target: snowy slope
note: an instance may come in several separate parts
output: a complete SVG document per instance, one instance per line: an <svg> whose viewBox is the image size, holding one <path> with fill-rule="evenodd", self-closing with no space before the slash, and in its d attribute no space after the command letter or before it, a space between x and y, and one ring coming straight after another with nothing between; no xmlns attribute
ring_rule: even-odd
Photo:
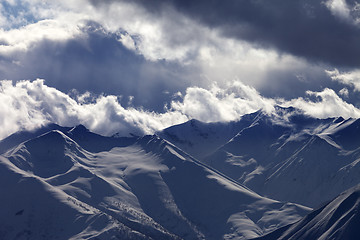
<svg viewBox="0 0 360 240"><path fill-rule="evenodd" d="M68 131L72 128L66 127L62 127L56 124L51 123L42 127L34 129L35 130L29 131L25 130L17 132L0 141L0 154L4 153L8 150L18 145L23 142L36 137L52 130L58 130L64 132Z"/></svg>
<svg viewBox="0 0 360 240"><path fill-rule="evenodd" d="M277 196L276 199L287 199L310 206L317 206L333 198L346 189L352 187L360 182L358 159L357 154L351 154L330 144L322 138L315 135L306 142L302 148L284 161L268 170L268 176L261 192L269 196Z"/></svg>
<svg viewBox="0 0 360 240"><path fill-rule="evenodd" d="M62 127L56 124L52 123L36 129L32 131L20 131L15 133L0 141L0 154L1 154L27 140L35 138L52 130L56 130L60 131L75 141L82 146L85 150L93 152L107 151L116 146L126 146L132 144L136 141L137 137L106 137L90 132L84 125L80 125L73 127Z"/></svg>
<svg viewBox="0 0 360 240"><path fill-rule="evenodd" d="M344 192L329 203L305 216L302 220L290 225L279 229L269 234L256 239L261 240L273 240L290 239L294 240L301 239L317 239L321 240L330 239L336 240L351 239L358 239L360 235L360 216L359 212L360 208L360 185L355 187Z"/></svg>
<svg viewBox="0 0 360 240"><path fill-rule="evenodd" d="M246 124L241 120L235 125L244 127L236 133L232 132L233 136L230 140L217 148L209 147L208 154L204 153L198 154L200 161L227 175L238 182L263 195L283 201L295 202L312 207L315 207L333 198L348 188L360 183L359 167L360 157L360 121L355 119L334 118L330 119L317 119L306 116L293 108L285 108L278 107L276 115L270 115L260 112L245 116ZM178 135L185 141L185 133L190 132L194 135L196 134L192 127L175 126L170 129L165 129L162 133L170 131L175 135L171 138L176 140ZM197 151L196 146L188 150L180 145L183 150L193 153ZM201 139L201 144L206 147L207 139ZM200 138L192 135L189 139L198 139ZM206 128L203 128L202 135L206 135ZM212 132L221 132L221 128ZM173 144L178 143L168 138ZM216 126L215 122L212 126Z"/></svg>
<svg viewBox="0 0 360 240"><path fill-rule="evenodd" d="M256 237L282 226L294 222L311 210L295 204L283 203L262 197L219 173L208 168L173 145L156 136L146 136L119 146L112 148L111 144L113 140L108 139L110 146L103 146L105 141L99 143L104 151L88 151L70 137L69 131L53 130L24 142L6 152L0 159L0 203L2 207L0 217L0 239L113 239L222 239L240 239ZM83 141L89 150L99 137L80 127L77 131L77 139L83 136ZM76 136L74 128L72 132Z"/></svg>
<svg viewBox="0 0 360 240"><path fill-rule="evenodd" d="M109 239L109 236L119 236L119 238L131 238L136 239L142 236L145 240L149 237L155 238L174 239L174 235L167 232L149 217L136 207L136 197L123 188L115 186L91 172L87 158L93 155L84 150L76 143L61 132L55 130L21 144L4 155L8 157L0 162L8 166L1 176L8 180L10 175L21 175L12 182L5 181L5 189L10 190L3 193L8 197L0 199L1 204L5 209L14 205L14 200L21 200L17 207L25 214L17 218L20 224L8 225L2 232L1 239L15 239L9 236L15 236L27 232L27 239L50 239L67 239L72 236L75 240L84 236L91 238ZM132 198L131 205L124 204L122 210L129 212L129 221L124 221L109 210L105 211L102 201L114 195L123 198ZM1 222L5 223L9 217L13 216L13 211L1 215ZM70 211L74 206L86 211L94 210L87 215L80 211ZM83 219L82 226L72 225L78 219ZM67 203L69 211L63 211L62 202ZM23 187L17 183L27 184ZM45 232L51 235L39 234ZM59 209L55 213L52 209ZM99 217L100 224L96 222ZM63 216L59 220L58 215ZM46 225L49 221L52 225ZM54 230L52 226L59 228ZM136 221L142 220L141 224Z"/></svg>
<svg viewBox="0 0 360 240"><path fill-rule="evenodd" d="M193 119L187 122L167 128L156 133L160 137L170 142L196 158L201 159L211 154L237 134L242 129L249 126L260 112L256 112L245 116L238 122L230 122L226 123L220 122L210 123L206 123Z"/></svg>
<svg viewBox="0 0 360 240"><path fill-rule="evenodd" d="M245 129L211 156L203 161L225 173L259 193L279 200L295 202L309 206L315 207L333 198L340 193L360 182L360 176L358 172L358 160L360 156L356 150L348 151L338 144L332 136L337 133L337 128L347 120L339 122L334 119L328 119L320 121L314 121L308 125L297 125L288 127L283 125L278 125L271 122L258 122L249 128Z"/></svg>
<svg viewBox="0 0 360 240"><path fill-rule="evenodd" d="M359 148L360 144L360 119L347 119L349 120L344 120L338 123L340 123L333 129L329 129L329 135L343 148L347 150L353 150L357 148Z"/></svg>

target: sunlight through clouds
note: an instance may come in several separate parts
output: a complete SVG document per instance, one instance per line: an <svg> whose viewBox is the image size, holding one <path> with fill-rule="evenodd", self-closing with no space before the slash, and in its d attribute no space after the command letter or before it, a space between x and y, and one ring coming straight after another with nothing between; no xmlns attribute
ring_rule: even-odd
<svg viewBox="0 0 360 240"><path fill-rule="evenodd" d="M338 23L334 27L346 27L343 36L358 36L358 29L340 19L354 18L356 5L339 0L330 0L325 3L299 4L299 9L292 8L285 3L280 6L293 14L294 18L281 15L281 22L274 15L279 9L269 12L266 22L259 18L256 22L250 13L233 15L232 9L239 4L231 1L220 6L213 16L216 23L209 20L205 11L193 12L191 7L179 1L165 3L158 1L152 5L142 1L106 1L68 0L64 1L21 0L17 1L3 1L0 5L0 79L7 79L12 81L1 81L1 96L3 107L1 118L3 129L2 137L23 128L29 129L48 122L55 122L61 125L74 125L82 123L94 131L107 135L120 131L133 134L153 133L163 128L194 118L206 122L239 120L242 115L262 109L271 114L275 105L294 106L313 116L324 118L332 116L357 117L360 100L354 92L360 89L358 71L353 66L357 63L356 44L350 51L342 38L338 41L339 54L329 51L328 46L307 40L310 34L329 37L335 34L312 20L315 15L320 19ZM305 40L299 42L297 37L282 34L290 31L304 17L307 21L306 30L310 33L300 35ZM259 14L273 8L265 2L258 3L264 8L255 8L252 2L244 5L244 9ZM261 31L268 22L277 26L272 32ZM198 1L199 6L208 7L216 3ZM46 79L46 83L42 80L28 81L38 78ZM229 23L225 15L234 21ZM307 50L300 54L299 49ZM14 106L11 110L5 106Z"/></svg>

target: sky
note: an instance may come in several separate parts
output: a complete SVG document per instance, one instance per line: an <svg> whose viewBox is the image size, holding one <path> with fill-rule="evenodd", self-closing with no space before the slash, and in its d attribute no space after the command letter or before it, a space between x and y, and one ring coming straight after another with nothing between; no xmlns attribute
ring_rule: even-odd
<svg viewBox="0 0 360 240"><path fill-rule="evenodd" d="M19 130L30 130L50 122L66 126L83 124L94 132L106 135L151 134L166 127L184 122L193 118L206 122L239 120L243 115L261 109L272 114L275 105L293 106L314 117L322 118L342 116L360 118L360 3L353 0L228 0L196 1L176 0L1 0L0 5L0 139Z"/></svg>

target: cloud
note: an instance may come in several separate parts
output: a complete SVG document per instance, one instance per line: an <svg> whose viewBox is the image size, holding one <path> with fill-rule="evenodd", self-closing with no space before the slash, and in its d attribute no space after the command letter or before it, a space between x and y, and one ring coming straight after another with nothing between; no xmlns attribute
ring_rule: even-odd
<svg viewBox="0 0 360 240"><path fill-rule="evenodd" d="M68 92L75 88L79 93L88 91L98 94L103 93L117 95L121 95L125 97L134 96L133 105L153 110L162 111L165 100L169 100L169 95L162 92L167 91L171 93L185 90L192 78L193 67L185 67L175 62L163 61L148 61L141 55L129 49L120 42L116 33L107 32L103 27L95 23L88 23L82 29L78 29L79 34L67 40L42 38L30 43L19 40L19 44L4 46L4 48L12 48L9 54L0 54L0 78L14 80L43 78L47 80L47 84L64 92ZM17 35L32 35L33 32L26 33L27 29L22 29Z"/></svg>
<svg viewBox="0 0 360 240"><path fill-rule="evenodd" d="M9 81L1 81L0 102L0 127L1 125L0 138L1 138L21 129L32 129L47 123L52 122L65 126L73 126L82 123L93 131L106 135L110 135L118 132L122 135L135 134L148 134L168 126L186 121L186 116L178 112L170 111L162 114L138 109L130 108L126 109L121 106L116 96L98 96L93 103L84 103L78 102L64 93L54 88L46 86L43 80L38 79L32 82L28 81L22 81L18 82L14 85Z"/></svg>
<svg viewBox="0 0 360 240"><path fill-rule="evenodd" d="M343 88L339 91L340 92L338 93L346 98L350 97L349 96L349 92L347 88Z"/></svg>
<svg viewBox="0 0 360 240"><path fill-rule="evenodd" d="M36 23L27 25L21 29L14 29L8 30L0 29L1 40L4 44L0 45L0 54L7 56L11 55L12 53L29 51L36 43L42 41L43 39L52 40L62 41L79 36L81 32L78 26L74 26L56 21L52 20L42 20Z"/></svg>
<svg viewBox="0 0 360 240"><path fill-rule="evenodd" d="M123 96L122 104L126 107L128 96L135 96L132 105L162 112L164 103L170 100L169 96L178 91L184 92L190 86L206 87L217 81L220 87L225 87L226 82L236 79L254 87L266 97L284 97L288 99L300 96L307 90L319 90L320 86L332 87L327 75L323 71L323 66L307 62L306 60L248 39L229 34L230 29L225 19L219 19L219 24L208 24L187 11L188 7L174 1L163 4L159 1L152 1L153 7L145 4L139 6L132 1L91 1L98 5L91 5L85 0L50 1L45 3L39 0L20 0L16 3L29 14L27 19L18 14L19 26L1 29L0 48L0 79L10 79L14 80L44 78L48 85L65 92L75 89L80 92L89 91L98 94L103 93ZM220 4L219 8L223 13L231 9L232 1ZM260 1L258 10L250 2L243 6L261 12L265 6ZM246 25L248 14L243 18L228 15ZM291 8L282 2L279 7ZM218 13L214 13L215 21L219 17ZM296 45L303 42L297 38ZM332 16L324 4L323 8ZM192 4L201 6L202 2ZM280 25L274 21L274 26Z"/></svg>
<svg viewBox="0 0 360 240"><path fill-rule="evenodd" d="M340 19L356 26L360 23L360 5L358 1L356 0L328 0L325 4L334 16L338 17Z"/></svg>
<svg viewBox="0 0 360 240"><path fill-rule="evenodd" d="M344 118L360 118L360 110L353 105L346 102L341 98L337 95L335 91L331 89L326 88L320 92L307 91L306 93L311 98L302 98L302 97L288 101L282 103L283 106L292 106L299 109L303 110L305 114L318 118L325 118L342 116Z"/></svg>
<svg viewBox="0 0 360 240"><path fill-rule="evenodd" d="M17 80L43 78L47 80L47 85L65 92L75 89L82 94L87 91L97 94L103 93L123 96L122 105L128 106L128 97L134 96L134 100L129 102L134 106L162 112L164 103L171 100L171 95L179 91L183 92L192 85L206 87L217 81L222 88L229 81L236 78L247 84L255 87L268 96L279 95L297 96L309 88L309 84L300 83L295 76L296 73L311 72L320 72L324 75L323 70L312 67L302 60L286 54L279 55L276 51L254 48L250 43L222 37L220 32L203 26L171 9L164 13L159 17L155 17L133 4L125 3L115 3L106 8L85 7L75 1L69 3L67 7L55 1L49 6L35 5L31 11L40 10L43 19L32 23L25 22L24 26L7 30L1 29L4 44L0 46L0 79L8 79ZM284 81L295 84L291 91L284 87ZM55 8L55 12L50 11L49 8Z"/></svg>
<svg viewBox="0 0 360 240"><path fill-rule="evenodd" d="M341 116L346 117L360 117L360 110L343 100L332 89L325 89L320 92L307 92L309 98L298 98L288 101L281 99L274 99L262 97L254 88L235 80L225 88L220 88L215 84L209 89L194 87L187 88L185 96L178 95L171 103L165 112L161 113L130 107L123 107L115 95L104 95L92 96L88 93L78 95L73 92L73 97L45 84L44 80L39 79L34 81L19 81L14 84L10 81L0 81L0 139L22 129L32 129L51 122L64 126L74 126L81 123L93 131L105 135L111 135L118 132L122 135L137 134L150 134L167 127L184 122L193 118L206 122L239 120L245 114L262 109L270 114L274 112L274 106L278 104L285 106L293 106L314 117L323 118Z"/></svg>
<svg viewBox="0 0 360 240"><path fill-rule="evenodd" d="M348 5L345 0L328 0L326 3L326 5L333 14L338 17L345 20L349 20L350 18L350 10Z"/></svg>
<svg viewBox="0 0 360 240"><path fill-rule="evenodd" d="M356 91L360 92L360 70L356 70L345 72L341 72L337 69L333 69L335 70L327 70L325 71L328 75L333 81L337 81L343 84L353 87L355 91Z"/></svg>
<svg viewBox="0 0 360 240"><path fill-rule="evenodd" d="M239 81L235 81L223 89L219 88L217 85L213 85L211 89L207 89L196 87L189 87L186 91L186 93L182 101L173 101L171 105L173 110L181 112L190 118L194 118L204 122L229 121L239 120L243 115L254 112L260 109L270 112L273 111L273 107L276 101L264 98L252 87L245 85Z"/></svg>
<svg viewBox="0 0 360 240"><path fill-rule="evenodd" d="M272 6L263 1L227 1L227 3L198 1L187 4L176 1L138 1L92 1L96 5L90 5L87 0L44 1L40 0L19 0L12 3L14 8L20 6L13 15L2 16L7 22L11 22L11 18L17 18L17 24L7 29L4 24L0 35L0 79L16 80L46 78L46 84L72 96L71 92L112 95L116 96L122 107L144 108L148 111L165 112L164 105L171 102L176 92L181 92L189 103L189 96L195 92L198 99L211 100L215 90L208 87L216 83L219 89L228 89L234 78L255 89L263 99L284 98L288 100L303 96L306 90L319 91L325 87L332 88L338 92L343 86L339 87L324 71L324 66L298 56L308 56L306 50L312 54L327 45L326 39L335 39L334 47L342 38L333 38L333 32L322 28L330 38L318 38L324 42L317 43L317 32L311 32L312 24L320 26L313 18L317 17L322 24L328 17L334 29L340 28L339 36L343 35L342 28L353 31L354 24L338 20L325 4L319 4L311 1L277 2ZM229 114L214 109L214 119L229 119L242 111L230 107ZM355 11L353 3L348 3L351 19ZM341 50L333 51L324 50L325 54L341 54ZM181 102L186 112L190 112L190 106ZM292 47L306 51L297 55ZM249 104L243 109L255 109L256 107ZM193 116L205 119L201 114L197 113ZM308 41L310 45L300 46ZM354 96L350 96L349 101L353 101ZM347 59L353 55L345 54ZM219 103L226 102L224 97ZM264 13L263 18L256 17ZM343 46L348 46L352 42L348 42ZM299 31L294 32L294 25Z"/></svg>
<svg viewBox="0 0 360 240"><path fill-rule="evenodd" d="M232 0L224 2L219 0L211 1L200 0L196 1L188 1L178 0L166 1L162 0L152 1L137 0L136 2L158 16L171 7L206 26L217 29L227 36L248 41L262 48L273 48L279 51L306 58L311 61L323 62L341 66L358 66L360 62L359 58L360 48L357 42L360 36L360 28L356 25L359 19L354 15L357 11L356 2L346 3L342 0L331 0L325 2L321 0L307 0L285 1L281 0L271 1L262 1ZM344 18L351 18L351 21L343 21Z"/></svg>

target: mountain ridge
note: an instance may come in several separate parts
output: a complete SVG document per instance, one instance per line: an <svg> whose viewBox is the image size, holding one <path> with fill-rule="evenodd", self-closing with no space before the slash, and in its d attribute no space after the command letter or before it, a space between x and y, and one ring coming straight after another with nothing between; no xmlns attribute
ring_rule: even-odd
<svg viewBox="0 0 360 240"><path fill-rule="evenodd" d="M53 207L64 201L96 211L88 214L91 219L97 218L98 214L105 217L102 221L104 227L92 232L86 221L74 228L67 226L63 231L68 232L63 236L87 236L91 239L95 238L104 239L110 235L117 235L121 238L141 237L159 239L216 239L224 237L238 239L243 239L261 235L266 232L295 221L311 209L296 204L284 203L262 197L237 183L221 173L214 171L168 142L155 135L140 137L132 144L113 147L109 150L99 152L84 150L81 145L59 130L54 130L22 143L6 152L0 160L7 167L3 168L3 177L14 174L20 174L20 179L35 179L43 187L39 188L37 184L29 183L28 189L35 187L39 190L37 194L40 199L55 190L60 193L60 198L54 198L50 201ZM26 224L35 213L40 217L32 228L53 232L54 236L60 237L59 232L42 224L44 216L56 224L60 223L54 215L50 216L44 213L49 205L35 210L23 202L14 202L17 211L4 213L0 220L9 217L19 221L17 230L10 231L5 229L1 238L6 239L30 231ZM8 193L6 200L0 199L1 206L7 206L20 189L15 180L8 182L7 189L11 186L15 189ZM65 164L66 168L50 165L57 171L38 171L49 163L58 163ZM47 239L49 235L38 235L32 232L28 234L30 239ZM83 214L65 210L68 219L74 219L77 214ZM25 191L22 200L28 198L34 204L37 198L26 197L30 192ZM97 135L91 135L83 128L81 133L98 140ZM33 168L17 164L23 160ZM69 167L66 161L71 161ZM240 224L247 221L247 225Z"/></svg>
<svg viewBox="0 0 360 240"><path fill-rule="evenodd" d="M327 119L316 119L304 115L295 108L279 108L277 114L270 115L260 111L244 116L239 122L223 123L205 123L195 120L166 129L153 135L125 137L107 137L93 133L83 126L63 127L53 124L28 132L19 132L0 141L0 150L4 152L0 158L0 168L3 188L0 193L7 196L0 200L2 206L15 205L0 215L0 221L10 218L10 225L0 229L0 239L12 239L22 235L32 239L45 239L56 236L61 238L61 230L67 238L108 239L109 235L129 239L247 239L264 236L281 236L300 221L311 209L303 205L315 207L334 198L347 188L354 186L360 182L358 174L360 167L360 148L355 141L359 123L358 119L331 118ZM66 213L64 218L56 220L57 211L47 215L49 204L39 208L30 207L41 199L46 199L54 206L58 205ZM67 219L75 219L77 215L81 215L76 225L63 228L44 225L45 217L56 225ZM28 224L34 215L38 215L33 225ZM30 196L32 188L36 189L37 196ZM307 216L312 216L321 213L322 209ZM326 221L326 216L321 216L318 221ZM19 230L10 230L17 224ZM357 200L350 203L357 207ZM11 199L20 199L11 204ZM324 228L317 228L321 233ZM31 198L30 203L24 201ZM18 184L24 182L24 186Z"/></svg>
<svg viewBox="0 0 360 240"><path fill-rule="evenodd" d="M351 170L349 166L355 166L359 157L357 153L360 146L360 140L356 138L360 124L359 119L346 119L339 117L335 118L319 119L305 115L300 111L294 108L287 108L277 107L275 113L270 114L260 111L245 116L236 123L231 123L241 127L232 132L233 137L228 137L228 141L217 142L217 146L210 147L207 153L196 154L197 148L186 146L177 140L176 132L180 134L179 140L182 136L190 135L186 132L197 134L189 124L178 125L162 131L159 135L196 157L202 162L221 172L258 193L278 200L295 202L312 207L320 205L350 187L354 186L353 182L360 181L355 169ZM298 166L304 167L306 164L308 168L302 170L314 177L314 183L308 183L303 187L297 185L296 181L307 182L306 175L297 170ZM336 190L327 188L325 180L318 179L315 169L318 169L318 175L336 185ZM200 135L196 136L191 136L190 140L194 139L205 146L208 140ZM351 173L348 177L343 174L341 169L347 166ZM343 179L343 187L339 186L334 179ZM312 192L313 197L309 200L305 190ZM169 137L165 134L170 131L176 136ZM299 172L297 177L290 176L297 171ZM206 129L206 123L202 123L202 129ZM283 167L292 162L292 166ZM285 183L290 186L285 188L284 184L279 183ZM292 191L291 195L283 193ZM321 147L323 151L317 151ZM281 168L287 170L281 172ZM298 188L298 193L294 190ZM212 138L216 138L215 134Z"/></svg>
<svg viewBox="0 0 360 240"><path fill-rule="evenodd" d="M259 238L255 238L258 240L270 240L275 239L279 240L286 239L332 239L336 240L345 239L355 239L360 235L360 231L358 227L360 222L360 217L359 213L360 205L360 185L358 185L342 193L334 199L320 208L312 212L299 221L293 224L291 224Z"/></svg>

